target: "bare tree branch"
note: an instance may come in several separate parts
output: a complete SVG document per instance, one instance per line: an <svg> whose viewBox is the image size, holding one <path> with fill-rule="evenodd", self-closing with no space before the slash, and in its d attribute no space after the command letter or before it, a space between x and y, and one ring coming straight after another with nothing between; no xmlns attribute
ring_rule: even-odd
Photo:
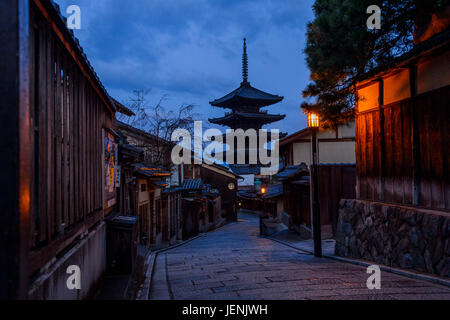
<svg viewBox="0 0 450 320"><path fill-rule="evenodd" d="M167 95L162 96L156 105L152 106L148 104L146 97L152 90L134 90L129 102L125 103L136 115L131 117L120 115L118 119L132 126L149 133L155 137L153 145L137 146L147 151L146 154L152 154L152 159L146 159L154 164L169 168L171 167L170 152L173 144L170 140L172 133L177 129L187 129L192 135L193 131L193 123L200 115L193 112L195 107L192 103L179 106L176 111L170 110L166 110L163 104L167 99Z"/></svg>

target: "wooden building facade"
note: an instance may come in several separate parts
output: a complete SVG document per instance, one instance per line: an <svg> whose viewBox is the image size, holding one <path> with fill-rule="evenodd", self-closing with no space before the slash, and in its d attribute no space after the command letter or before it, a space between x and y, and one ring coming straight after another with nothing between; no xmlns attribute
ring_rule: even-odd
<svg viewBox="0 0 450 320"><path fill-rule="evenodd" d="M182 211L181 220L182 239L184 240L197 235L201 232L207 232L216 228L224 224L226 220L221 214L221 197L220 192L209 184L204 184L202 178L189 178L184 180L181 188L180 186Z"/></svg>
<svg viewBox="0 0 450 320"><path fill-rule="evenodd" d="M200 178L204 184L209 184L213 188L219 191L221 198L221 212L220 217L229 221L237 221L237 184L240 177L234 173L227 167L215 163L209 164L203 162L200 164L183 164L180 173L182 177L182 180L189 179L196 179Z"/></svg>
<svg viewBox="0 0 450 320"><path fill-rule="evenodd" d="M450 132L449 128L450 118L449 106L450 96L450 52L447 45L441 44L424 50L415 56L413 51L410 58L370 79L359 84L357 90L359 99L356 108L356 145L358 181L357 186L357 198L361 199L408 205L412 205L441 210L450 210Z"/></svg>
<svg viewBox="0 0 450 320"><path fill-rule="evenodd" d="M220 214L220 218L226 219L228 221L237 221L237 182L238 178L237 175L223 166L215 164L209 164L203 163L200 168L200 176L205 184L209 184L219 192L221 199Z"/></svg>
<svg viewBox="0 0 450 320"><path fill-rule="evenodd" d="M321 129L317 134L319 197L322 229L327 230L329 234L335 234L336 230L340 198L355 198L356 175L355 152L355 123L352 121L339 127L335 130ZM311 130L307 128L288 136L280 140L280 161L283 167L276 176L284 185L283 195L284 201L284 210L290 215L293 228L301 233L311 226L310 180L309 171L312 162L311 143Z"/></svg>
<svg viewBox="0 0 450 320"><path fill-rule="evenodd" d="M450 277L450 257L447 249L450 239L450 108L450 20L447 15L447 28L431 36L427 40L420 43L416 41L412 50L394 61L390 65L375 71L357 86L356 127L357 187L355 200L342 200L338 224L338 233L335 250L337 255L361 258L381 264L432 273Z"/></svg>
<svg viewBox="0 0 450 320"><path fill-rule="evenodd" d="M0 39L4 45L1 54L2 86L1 131L4 138L1 149L6 158L2 159L2 176L5 180L2 195L2 233L1 282L1 296L13 298L80 298L90 295L101 277L104 267L104 227L103 218L112 210L111 206L115 203L114 194L105 203L104 138L112 124L115 107L91 66L78 42L67 28L57 6L53 2L44 0L23 0L19 1L2 1L0 5L2 24L0 28ZM91 270L81 275L85 287L80 290L69 291L66 287L65 270L66 264L77 264L83 270Z"/></svg>
<svg viewBox="0 0 450 320"><path fill-rule="evenodd" d="M181 206L176 206L177 198L175 191L167 193L165 192L172 178L169 170L155 164L155 162L168 163L170 160L161 157L169 155L158 152L162 144L168 145L169 142L160 139L149 133L116 120L114 122L114 129L122 136L123 146L123 150L127 146L128 149L133 148L141 151L140 156L135 162L131 164L131 169L128 173L133 181L131 186L127 184L123 181L121 189L121 196L127 205L126 198L129 198L130 205L129 214L138 216L138 236L140 244L146 246L159 247L167 242L171 243L180 237L170 230L178 229L178 218L181 214Z"/></svg>
<svg viewBox="0 0 450 320"><path fill-rule="evenodd" d="M179 240L183 240L182 227L182 202L181 191L179 187L175 187L173 188L169 188L162 191L162 240L167 243L172 244L176 243Z"/></svg>

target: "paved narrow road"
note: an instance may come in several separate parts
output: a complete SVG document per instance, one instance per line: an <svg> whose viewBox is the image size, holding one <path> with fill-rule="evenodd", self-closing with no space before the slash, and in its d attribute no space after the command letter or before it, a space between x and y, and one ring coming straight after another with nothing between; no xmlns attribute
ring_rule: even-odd
<svg viewBox="0 0 450 320"><path fill-rule="evenodd" d="M156 259L150 293L150 299L450 299L450 288L420 280L416 280L386 272L381 272L381 290L369 290L366 286L368 275L364 267L323 258L319 259L268 239L258 237L258 220L254 215L240 214L240 222L233 223L199 238L185 245L159 254Z"/></svg>

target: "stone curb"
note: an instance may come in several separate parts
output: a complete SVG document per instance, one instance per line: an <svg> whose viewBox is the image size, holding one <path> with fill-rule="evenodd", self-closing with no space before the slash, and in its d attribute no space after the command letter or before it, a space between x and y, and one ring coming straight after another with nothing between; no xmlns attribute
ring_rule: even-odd
<svg viewBox="0 0 450 320"><path fill-rule="evenodd" d="M371 265L378 265L382 271L393 273L399 275L418 280L421 280L450 287L450 280L448 280L433 276L411 272L401 269L386 266L359 260L352 259L340 257L332 255L323 255L323 258L325 258L338 261L367 267ZM287 242L278 239L274 239L269 237L263 237L271 240L305 253L313 255L314 253L294 246Z"/></svg>
<svg viewBox="0 0 450 320"><path fill-rule="evenodd" d="M378 265L382 271L388 272L399 275L418 280L421 280L445 286L450 287L450 280L446 280L441 278L429 275L412 272L397 268L395 268L383 265L379 265L375 263L368 262L360 260L356 260L352 259L335 256L324 255L324 257L334 260L353 264L367 267L371 265Z"/></svg>
<svg viewBox="0 0 450 320"><path fill-rule="evenodd" d="M150 254L147 261L146 267L144 267L145 273L145 279L139 290L137 294L136 300L148 300L150 291L151 281L153 274L154 265L157 255L162 252L177 248L178 247L183 246L201 237L206 236L206 232L189 239L171 246L153 251Z"/></svg>
<svg viewBox="0 0 450 320"><path fill-rule="evenodd" d="M284 245L289 247L298 251L300 251L304 254L307 254L312 255L313 253L306 250L302 249L290 244L290 243L278 239L272 238L270 237L272 236L261 236L259 237L269 239L275 242L277 242Z"/></svg>

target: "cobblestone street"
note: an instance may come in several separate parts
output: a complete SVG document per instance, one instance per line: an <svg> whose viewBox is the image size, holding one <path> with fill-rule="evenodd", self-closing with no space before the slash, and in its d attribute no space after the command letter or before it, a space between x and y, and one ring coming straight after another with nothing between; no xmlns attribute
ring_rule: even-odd
<svg viewBox="0 0 450 320"><path fill-rule="evenodd" d="M325 258L320 259L271 240L259 237L258 217L247 214L239 214L239 222L230 224L216 231L209 233L182 246L159 254L156 259L149 298L154 299L450 299L450 288L444 286L381 271L381 290L369 290L366 286L368 275L364 267Z"/></svg>

